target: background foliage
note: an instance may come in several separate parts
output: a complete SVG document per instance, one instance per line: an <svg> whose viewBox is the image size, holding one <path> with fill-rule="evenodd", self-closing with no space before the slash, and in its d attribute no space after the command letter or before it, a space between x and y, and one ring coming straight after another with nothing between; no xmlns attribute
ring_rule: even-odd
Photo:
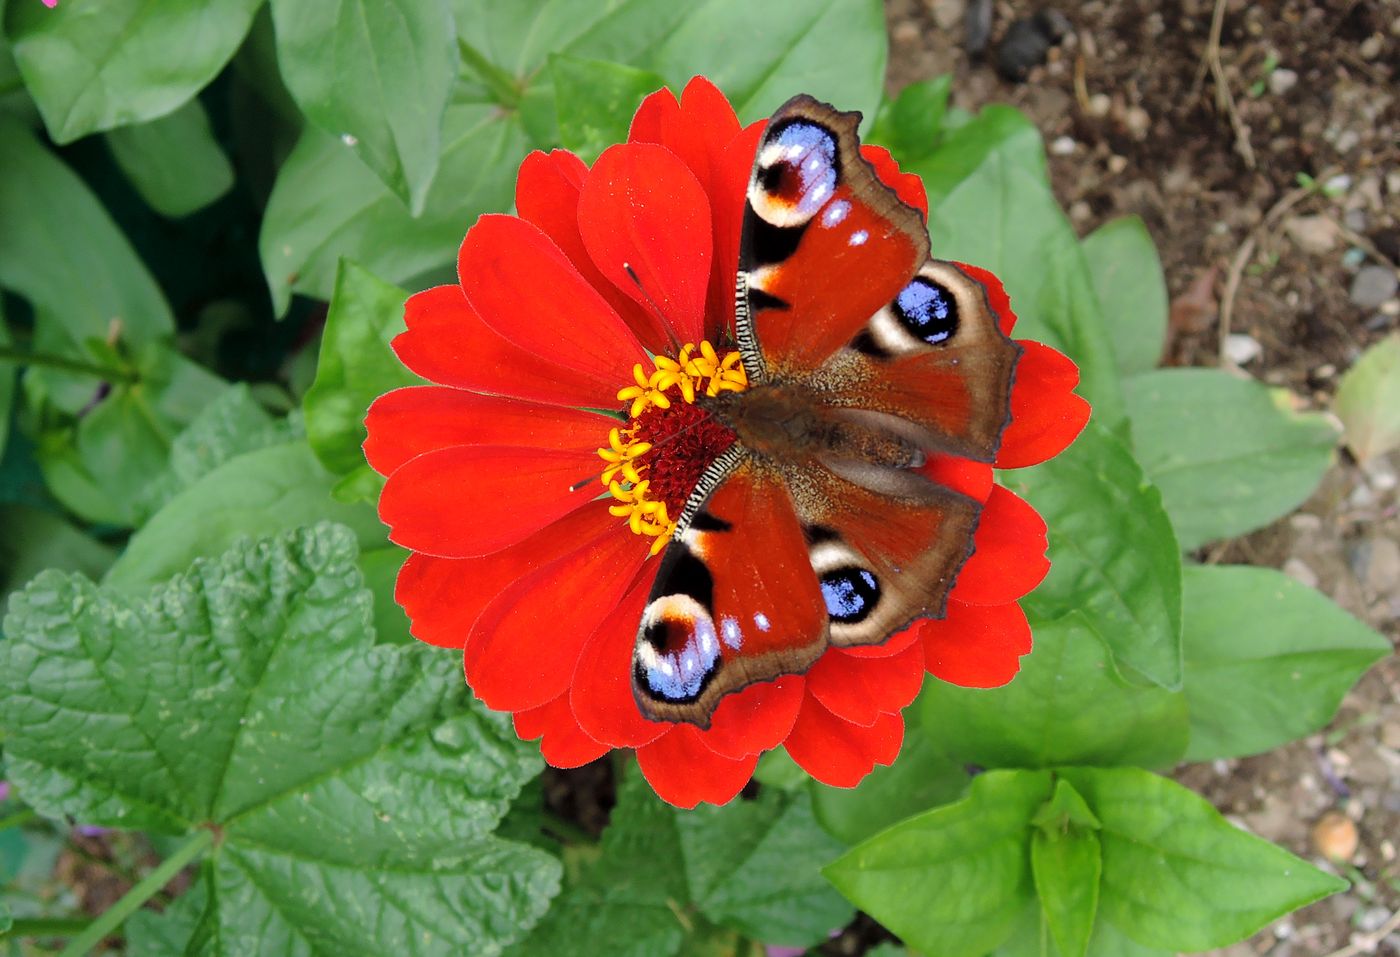
<svg viewBox="0 0 1400 957"><path fill-rule="evenodd" d="M0 337L0 589L11 596L0 642L0 744L12 792L0 815L0 947L41 953L68 932L75 950L97 943L126 913L83 930L68 901L32 894L56 854L53 820L141 831L165 860L159 883L198 859L198 879L161 914L141 910L117 939L132 955L555 953L582 940L600 954L746 953L758 943L814 947L861 908L912 947L946 955L1152 956L1221 946L1342 885L1338 879L1238 829L1161 772L1177 763L1257 753L1321 727L1386 643L1317 594L1270 570L1183 563L1183 551L1258 527L1295 507L1317 485L1338 437L1329 417L1293 410L1282 393L1223 369L1155 369L1166 327L1166 295L1156 251L1140 221L1116 220L1080 241L1050 192L1039 134L1009 107L968 115L948 107L948 82L931 80L884 100L885 23L877 0L783 0L765 5L765 30L749 29L748 2L638 0L342 0L338 2L123 0L94 4L0 0L0 286L6 291ZM360 456L363 409L376 394L413 381L388 352L406 292L448 278L461 235L479 213L509 209L517 164L529 149L563 145L589 158L621 138L642 95L706 72L752 122L800 90L866 114L865 131L926 182L935 254L990 267L1006 281L1026 335L1064 350L1079 363L1096 422L1064 457L1003 477L1049 521L1054 572L1028 602L1038 647L1010 687L982 693L931 682L913 709L901 758L848 792L816 785L779 753L761 763L758 799L686 813L661 805L623 762L612 821L598 843L546 809L535 750L469 697L450 656L412 643L391 587L401 557L373 513L379 484ZM1367 434L1389 442L1390 423L1362 422Z"/></svg>

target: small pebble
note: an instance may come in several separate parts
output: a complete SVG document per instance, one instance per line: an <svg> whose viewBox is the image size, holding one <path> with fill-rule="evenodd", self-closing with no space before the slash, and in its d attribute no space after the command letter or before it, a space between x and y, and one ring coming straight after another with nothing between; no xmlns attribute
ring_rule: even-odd
<svg viewBox="0 0 1400 957"><path fill-rule="evenodd" d="M1384 38L1378 32L1370 36L1359 45L1358 52L1363 59L1370 60L1376 59L1382 52L1384 45Z"/></svg>
<svg viewBox="0 0 1400 957"><path fill-rule="evenodd" d="M1277 68L1269 76L1268 85L1271 93L1277 96L1282 96L1295 87L1299 78L1295 71L1283 68Z"/></svg>
<svg viewBox="0 0 1400 957"><path fill-rule="evenodd" d="M1380 735L1380 739L1383 745L1393 749L1400 750L1400 721L1388 721L1382 724Z"/></svg>
<svg viewBox="0 0 1400 957"><path fill-rule="evenodd" d="M1400 281L1392 270L1387 267L1373 264L1360 268L1352 282L1349 295L1352 303L1364 309L1375 308L1395 296L1400 286Z"/></svg>
<svg viewBox="0 0 1400 957"><path fill-rule="evenodd" d="M1110 173L1114 175L1120 174L1128 167L1128 158L1115 154L1109 157L1107 163L1107 168Z"/></svg>
<svg viewBox="0 0 1400 957"><path fill-rule="evenodd" d="M1296 532L1307 534L1314 534L1322 529L1322 519L1318 516L1310 513L1300 512L1290 517L1289 524Z"/></svg>
<svg viewBox="0 0 1400 957"><path fill-rule="evenodd" d="M1316 588L1318 584L1317 574L1303 561L1296 557L1291 557L1284 564L1282 570L1289 577L1310 588Z"/></svg>
<svg viewBox="0 0 1400 957"><path fill-rule="evenodd" d="M1101 93L1091 95L1088 101L1088 112L1092 117L1101 118L1107 116L1111 109L1112 103L1111 99L1107 94ZM1391 192L1400 193L1400 179L1398 179L1396 189Z"/></svg>
<svg viewBox="0 0 1400 957"><path fill-rule="evenodd" d="M1326 363L1313 370L1313 375L1319 379L1329 379L1336 375L1337 370L1335 365L1330 363Z"/></svg>
<svg viewBox="0 0 1400 957"><path fill-rule="evenodd" d="M1365 263L1366 257L1366 253L1358 247L1351 247L1343 254L1342 259L1343 266L1349 270L1354 271L1358 269Z"/></svg>
<svg viewBox="0 0 1400 957"><path fill-rule="evenodd" d="M1330 217L1322 215L1289 217L1284 223L1284 230L1300 250L1306 253L1317 255L1328 253L1336 247L1339 237L1337 225Z"/></svg>
<svg viewBox="0 0 1400 957"><path fill-rule="evenodd" d="M931 9L935 22L941 30L949 31L963 20L966 10L965 0L932 0Z"/></svg>
<svg viewBox="0 0 1400 957"><path fill-rule="evenodd" d="M1367 231L1368 222L1365 210L1358 208L1346 210L1344 217L1344 225L1349 229L1357 233L1363 233Z"/></svg>
<svg viewBox="0 0 1400 957"><path fill-rule="evenodd" d="M1359 132L1353 129L1347 129L1338 136L1334 145L1339 153L1345 153L1349 152L1357 146L1360 142L1361 137Z"/></svg>
<svg viewBox="0 0 1400 957"><path fill-rule="evenodd" d="M1323 188L1328 194L1335 195L1339 195L1346 192L1351 188L1352 182L1352 177L1346 174L1337 174L1324 181Z"/></svg>
<svg viewBox="0 0 1400 957"><path fill-rule="evenodd" d="M1124 114L1124 125L1130 135L1139 140L1145 139L1150 131L1151 123L1151 118L1145 109L1139 106L1134 106L1127 109Z"/></svg>
<svg viewBox="0 0 1400 957"><path fill-rule="evenodd" d="M1050 146L1050 153L1057 156L1068 156L1073 154L1077 145L1074 139L1069 136L1060 136L1053 141Z"/></svg>
<svg viewBox="0 0 1400 957"><path fill-rule="evenodd" d="M1228 335L1224 347L1225 355L1235 364L1242 366L1259 357L1262 352L1262 347L1259 342L1249 335L1237 333Z"/></svg>
<svg viewBox="0 0 1400 957"><path fill-rule="evenodd" d="M1312 840L1315 850L1323 857L1336 863L1345 863L1350 861L1359 847L1359 836L1355 823L1343 813L1335 811L1329 811L1318 820L1312 831Z"/></svg>
<svg viewBox="0 0 1400 957"><path fill-rule="evenodd" d="M1391 862L1395 860L1397 856L1397 852L1394 844L1391 840L1387 839L1382 841L1379 848L1381 853L1382 859L1387 862Z"/></svg>
<svg viewBox="0 0 1400 957"><path fill-rule="evenodd" d="M1391 916L1389 909L1383 906L1375 906L1360 912L1355 919L1356 928L1364 933L1370 933L1377 930L1389 920Z"/></svg>

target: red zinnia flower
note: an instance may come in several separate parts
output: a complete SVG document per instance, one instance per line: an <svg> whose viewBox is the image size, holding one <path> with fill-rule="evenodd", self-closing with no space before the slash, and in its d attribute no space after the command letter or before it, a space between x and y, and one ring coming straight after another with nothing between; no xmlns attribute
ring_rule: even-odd
<svg viewBox="0 0 1400 957"><path fill-rule="evenodd" d="M368 412L367 459L387 479L379 507L393 540L412 551L399 576L396 595L420 640L464 650L466 679L485 705L513 713L517 731L557 767L579 766L615 748L635 748L641 770L660 796L678 806L726 802L749 780L760 754L781 745L813 778L846 787L897 756L904 735L901 711L919 692L925 672L962 686L991 687L1009 682L1031 645L1031 632L1017 602L1047 574L1045 524L1027 503L993 482L993 466L941 456L926 467L931 477L984 503L973 554L959 573L944 620L922 620L878 646L829 650L808 672L749 687L722 700L708 729L643 719L629 686L634 640L656 569L651 536L664 536L713 449L702 426L653 451L609 409L652 419L645 437L674 436L695 418L687 389L743 387L742 367L708 345L732 342L735 277L745 190L764 123L742 127L720 90L697 77L678 100L664 88L642 102L625 143L606 150L591 168L568 151L532 152L518 171L515 215L484 215L468 232L459 255L459 284L425 290L406 302L407 329L393 344L404 364L436 385L400 389L379 398ZM1007 427L995 466L1008 469L1042 462L1067 446L1087 421L1088 405L1071 392L1079 378L1073 362L1045 345L1023 341ZM900 172L887 150L863 146L879 177L927 216L927 201L919 178ZM1007 333L1016 320L999 280L981 269L963 267L983 283ZM570 488L604 468L631 477L603 498Z"/></svg>

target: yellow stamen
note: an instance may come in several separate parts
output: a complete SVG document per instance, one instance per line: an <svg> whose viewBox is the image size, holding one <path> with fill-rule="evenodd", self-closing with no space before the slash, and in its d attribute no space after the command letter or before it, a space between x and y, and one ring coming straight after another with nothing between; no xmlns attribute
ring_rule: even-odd
<svg viewBox="0 0 1400 957"><path fill-rule="evenodd" d="M635 383L618 391L617 399L628 405L629 423L609 432L607 448L598 448L598 454L605 464L601 479L616 504L609 506L610 514L624 519L632 532L654 538L649 554L658 554L674 534L677 522L669 515L665 502L647 498L648 481L643 477L647 466L638 462L654 445L639 435L639 418L651 408L668 409L675 398L692 405L700 394L713 398L726 391L743 391L748 384L739 352L731 351L721 356L708 340L698 344L685 343L676 358L657 356L652 359L654 369L648 372L640 362L632 370Z"/></svg>

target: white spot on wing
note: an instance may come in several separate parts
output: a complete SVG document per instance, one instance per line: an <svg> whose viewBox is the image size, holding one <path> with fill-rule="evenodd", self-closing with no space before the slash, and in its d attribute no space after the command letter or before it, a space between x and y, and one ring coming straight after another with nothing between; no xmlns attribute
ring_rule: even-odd
<svg viewBox="0 0 1400 957"><path fill-rule="evenodd" d="M863 245L869 238L869 232L864 229L853 232L847 243L852 246L858 246Z"/></svg>

